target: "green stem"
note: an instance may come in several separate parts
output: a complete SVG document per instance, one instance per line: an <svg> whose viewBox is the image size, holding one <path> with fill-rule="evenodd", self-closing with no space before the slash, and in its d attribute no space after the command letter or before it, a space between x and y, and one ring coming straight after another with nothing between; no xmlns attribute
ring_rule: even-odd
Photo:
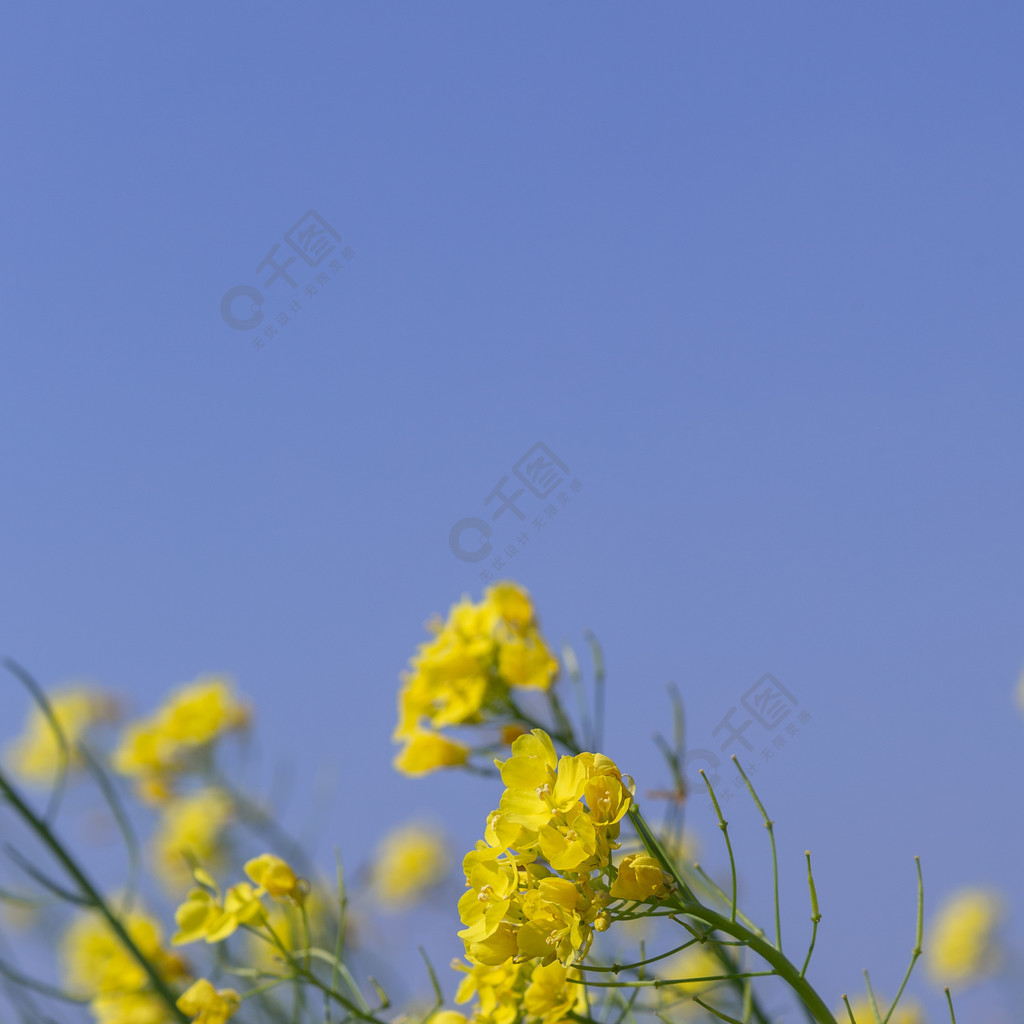
<svg viewBox="0 0 1024 1024"><path fill-rule="evenodd" d="M0 771L0 789L16 811L26 822L58 860L91 904L103 915L118 938L147 975L157 995L165 1002L175 1018L183 1022L188 1022L189 1018L177 1008L175 997L150 961L136 945L119 919L114 915L97 889L74 860L70 856L45 822L35 814Z"/></svg>
<svg viewBox="0 0 1024 1024"><path fill-rule="evenodd" d="M770 942L730 918L700 904L689 904L679 900L679 911L738 939L771 966L780 977L785 980L820 1024L837 1024L831 1011L811 985L802 977L798 968Z"/></svg>

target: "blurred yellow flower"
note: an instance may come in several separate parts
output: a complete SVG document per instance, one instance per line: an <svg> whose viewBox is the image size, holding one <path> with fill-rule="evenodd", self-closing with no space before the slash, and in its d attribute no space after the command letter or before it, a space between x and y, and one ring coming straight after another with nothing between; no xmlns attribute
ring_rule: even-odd
<svg viewBox="0 0 1024 1024"><path fill-rule="evenodd" d="M149 980L147 974L100 913L88 912L76 917L64 934L61 944L61 960L68 987L91 999L100 996L122 996L144 990ZM181 959L163 948L161 929L157 921L139 909L122 918L123 927L137 947L165 980L176 980L185 974L185 965ZM110 1014L115 1007L106 1007Z"/></svg>
<svg viewBox="0 0 1024 1024"><path fill-rule="evenodd" d="M173 890L186 886L192 878L192 864L200 863L214 870L224 861L223 834L233 815L233 803L225 791L209 786L189 795L172 798L164 805L159 822L151 842L152 861L155 871L168 888Z"/></svg>
<svg viewBox="0 0 1024 1024"><path fill-rule="evenodd" d="M168 798L172 791L171 778L186 767L191 753L208 745L227 732L247 727L250 720L249 708L236 697L229 680L218 676L206 676L176 689L153 715L129 724L112 756L112 762L116 770L137 780L141 797L151 802Z"/></svg>
<svg viewBox="0 0 1024 1024"><path fill-rule="evenodd" d="M240 994L232 989L216 990L208 980L200 978L177 999L177 1007L186 1015L194 1017L194 1024L223 1024L236 1013L241 1004Z"/></svg>
<svg viewBox="0 0 1024 1024"><path fill-rule="evenodd" d="M394 767L403 774L411 776L421 775L442 767L450 767L465 764L469 754L469 747L462 743L450 739L440 734L422 730L415 730L406 737L404 746L394 760Z"/></svg>
<svg viewBox="0 0 1024 1024"><path fill-rule="evenodd" d="M225 894L222 913L209 921L205 937L206 943L214 943L222 941L234 933L239 926L252 924L261 921L265 918L265 910L260 901L261 893L255 890L248 883L242 882L229 888Z"/></svg>
<svg viewBox="0 0 1024 1024"><path fill-rule="evenodd" d="M97 1024L176 1024L177 1019L163 999L152 992L132 992L130 993L99 995L90 1002L90 1009Z"/></svg>
<svg viewBox="0 0 1024 1024"><path fill-rule="evenodd" d="M677 982L660 990L665 999L671 1000L701 994L722 982L713 980L686 980L721 978L725 972L718 958L707 944L698 944L688 948L656 965L656 973L659 978L672 980Z"/></svg>
<svg viewBox="0 0 1024 1024"><path fill-rule="evenodd" d="M923 1010L914 999L902 999L889 1019L889 1024L924 1024L925 1020ZM850 1000L850 1007L856 1024L876 1024L876 1018L868 996L861 996ZM849 1015L844 1004L834 1011L837 1022L849 1022ZM889 1005L888 1001L876 996L877 1005L883 1019Z"/></svg>
<svg viewBox="0 0 1024 1024"><path fill-rule="evenodd" d="M933 979L943 986L969 984L990 974L999 966L1000 952L994 931L1001 921L1003 897L995 891L978 888L970 888L954 893L943 905L925 933L924 951L926 968Z"/></svg>
<svg viewBox="0 0 1024 1024"><path fill-rule="evenodd" d="M371 887L378 901L388 907L395 909L412 905L431 887L443 879L449 867L450 859L441 833L436 829L426 825L411 823L396 829L386 836L376 850L371 871Z"/></svg>
<svg viewBox="0 0 1024 1024"><path fill-rule="evenodd" d="M219 919L223 912L223 908L217 898L205 888L194 888L189 892L185 901L177 907L174 917L179 930L172 936L171 941L173 945L187 944L205 938L213 922Z"/></svg>
<svg viewBox="0 0 1024 1024"><path fill-rule="evenodd" d="M38 705L32 704L22 733L8 744L5 750L5 759L15 773L26 782L45 786L53 781L60 763L61 746L48 717ZM92 726L102 721L112 720L116 714L113 700L95 687L76 685L58 689L47 696L54 717L68 745L68 769L80 767L82 761L76 747Z"/></svg>

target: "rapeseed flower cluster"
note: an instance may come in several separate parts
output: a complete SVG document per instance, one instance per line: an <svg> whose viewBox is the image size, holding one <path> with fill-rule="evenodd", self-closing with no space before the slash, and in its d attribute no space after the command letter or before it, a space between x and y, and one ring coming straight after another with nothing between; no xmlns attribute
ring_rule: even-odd
<svg viewBox="0 0 1024 1024"><path fill-rule="evenodd" d="M47 700L54 719L67 744L67 765L70 771L81 767L81 756L77 747L91 728L101 722L113 720L116 710L114 701L100 690L86 685L75 685L56 690L49 694ZM53 781L62 760L61 745L50 719L39 705L32 705L22 733L8 744L5 751L5 759L15 773L24 781L36 785L46 785Z"/></svg>
<svg viewBox="0 0 1024 1024"><path fill-rule="evenodd" d="M532 604L526 590L506 581L488 588L481 602L472 604L467 598L451 607L446 621L432 623L433 639L421 646L411 662L411 671L404 676L399 698L399 720L393 738L404 745L395 760L395 767L407 775L420 775L440 768L467 763L471 748L441 731L446 728L474 724L508 714L508 697L512 687L541 690L551 687L559 667L539 630Z"/></svg>
<svg viewBox="0 0 1024 1024"><path fill-rule="evenodd" d="M204 869L196 869L194 876L199 886L192 889L174 914L178 929L171 941L175 946L203 940L211 944L225 940L242 926L257 927L267 922L267 911L261 899L267 895L281 902L300 907L305 901L309 887L305 879L299 878L287 862L273 854L265 853L246 862L244 869L249 881L241 881L222 892L214 879Z"/></svg>
<svg viewBox="0 0 1024 1024"><path fill-rule="evenodd" d="M429 889L443 879L448 870L450 858L442 835L433 827L413 822L399 827L385 837L376 849L371 874L371 888L379 903L391 909L399 909L413 904Z"/></svg>
<svg viewBox="0 0 1024 1024"><path fill-rule="evenodd" d="M150 843L150 862L155 872L168 890L174 892L186 886L192 877L192 864L202 864L214 871L223 864L225 853L224 834L234 816L234 804L229 795L220 788L209 786L185 795L172 797L162 808L159 821Z"/></svg>
<svg viewBox="0 0 1024 1024"><path fill-rule="evenodd" d="M163 999L154 992L146 972L105 919L97 912L87 912L77 917L65 932L61 945L61 959L68 988L89 1000L90 1009L99 1024L167 1024L174 1019ZM123 916L121 923L134 944L154 968L161 979L171 983L179 981L188 974L183 960L164 948L162 931L158 923L141 909Z"/></svg>
<svg viewBox="0 0 1024 1024"><path fill-rule="evenodd" d="M218 990L206 979L199 979L180 996L176 1004L181 1011L194 1018L194 1024L223 1024L240 1008L241 998L238 992L233 989L224 989Z"/></svg>
<svg viewBox="0 0 1024 1024"><path fill-rule="evenodd" d="M925 947L927 970L934 980L943 985L966 985L982 979L995 971L1000 965L1000 951L995 932L1003 916L1003 907L1000 895L992 890L969 888L955 893L941 908L929 932L929 940Z"/></svg>
<svg viewBox="0 0 1024 1024"><path fill-rule="evenodd" d="M571 1012L584 1013L586 1000L580 972L576 968L564 966L556 961L547 964L530 961L510 961L500 966L453 964L456 969L465 973L456 993L455 1002L462 1005L475 998L473 1024L514 1024L523 1018L543 1024L557 1024L568 1019ZM445 1011L451 1017L446 1024L464 1024L468 1020L463 1014Z"/></svg>
<svg viewBox="0 0 1024 1024"><path fill-rule="evenodd" d="M153 715L128 724L111 758L116 770L134 779L139 796L148 803L164 803L174 795L176 780L193 765L194 759L225 733L246 727L250 720L249 708L237 698L229 681L218 676L200 678L173 691L165 703Z"/></svg>
<svg viewBox="0 0 1024 1024"><path fill-rule="evenodd" d="M506 787L497 809L489 816L483 840L463 859L467 890L459 902L467 960L474 966L499 967L512 962L533 961L570 967L588 953L594 929L603 930L609 921L605 907L613 898L646 899L656 896L646 878L640 884L631 876L618 888L612 858L620 823L632 804L631 788L613 761L602 754L584 753L559 757L547 732L536 729L514 741L509 759L496 762Z"/></svg>

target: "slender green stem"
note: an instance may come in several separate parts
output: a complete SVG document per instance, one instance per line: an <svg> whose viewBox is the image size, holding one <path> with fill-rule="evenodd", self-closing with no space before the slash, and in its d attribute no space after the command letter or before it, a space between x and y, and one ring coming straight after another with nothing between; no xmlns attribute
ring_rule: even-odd
<svg viewBox="0 0 1024 1024"><path fill-rule="evenodd" d="M951 1018L951 1024L956 1024L956 1019L950 992L950 990L947 986L944 990Z"/></svg>
<svg viewBox="0 0 1024 1024"><path fill-rule="evenodd" d="M590 647L594 668L594 689L595 693L594 704L594 730L595 746L599 748L603 743L603 734L604 726L606 677L603 654L602 650L594 634L587 630L584 635Z"/></svg>
<svg viewBox="0 0 1024 1024"><path fill-rule="evenodd" d="M812 923L812 933L808 950L805 960L800 972L802 978L806 974L815 946L818 927L821 917L811 865L810 851L805 851L808 874L808 881L812 913L811 917Z"/></svg>
<svg viewBox="0 0 1024 1024"><path fill-rule="evenodd" d="M705 772L702 768L700 774L708 790L718 819L718 823L724 837L729 857L731 874L731 919L735 924L737 913L737 874L735 860L730 838L728 834L728 823L723 816L715 792Z"/></svg>
<svg viewBox="0 0 1024 1024"><path fill-rule="evenodd" d="M774 835L774 822L768 815L753 785L744 771L736 755L732 755L731 760L744 781L750 794L762 816L764 824L769 834L772 858L774 915L777 949L782 950L778 865L776 842Z"/></svg>
<svg viewBox="0 0 1024 1024"><path fill-rule="evenodd" d="M608 966L578 964L577 969L583 971L591 971L618 974L623 971L636 969L661 960L680 952L703 940L700 938L694 938L675 948L656 956L629 964L615 964Z"/></svg>
<svg viewBox="0 0 1024 1024"><path fill-rule="evenodd" d="M689 977L668 979L663 978L613 981L614 982L598 982L585 979L567 978L570 983L585 985L592 987L617 988L641 988L645 987L660 988L683 984L722 981L731 981L738 978L742 978L776 976L778 972L774 970L746 972L707 976L693 978Z"/></svg>
<svg viewBox="0 0 1024 1024"><path fill-rule="evenodd" d="M25 669L11 659L5 657L1 663L27 688L31 696L41 709L56 739L58 747L58 759L57 774L42 819L47 825L52 825L55 821L66 785L71 759L71 750L64 732L42 687Z"/></svg>
<svg viewBox="0 0 1024 1024"><path fill-rule="evenodd" d="M165 1002L174 1018L187 1023L188 1019L177 1007L175 997L152 963L139 949L121 922L113 913L95 886L86 875L81 867L72 859L46 822L39 818L25 802L0 770L0 789L10 803L58 860L88 900L104 917L118 938L148 977L156 994Z"/></svg>
<svg viewBox="0 0 1024 1024"><path fill-rule="evenodd" d="M639 809L635 806L629 810L630 819L648 852L655 856L664 870L672 877L679 889L679 894L697 905L701 905L672 859L668 857L661 844L648 825ZM737 962L729 950L716 941L712 947L713 953L726 971L733 975L739 970ZM756 996L752 994L753 1011L758 1024L770 1024L769 1018ZM735 979L731 983L741 996L745 987L741 980Z"/></svg>
<svg viewBox="0 0 1024 1024"><path fill-rule="evenodd" d="M700 904L689 904L679 901L679 911L738 939L773 968L775 973L788 983L819 1024L836 1024L832 1013L813 987L800 975L799 971L782 952L764 938L731 919Z"/></svg>
<svg viewBox="0 0 1024 1024"><path fill-rule="evenodd" d="M881 1024L881 1015L870 979L868 970L866 968L863 973L870 1003L876 1024Z"/></svg>
<svg viewBox="0 0 1024 1024"><path fill-rule="evenodd" d="M697 996L693 996L693 1001L717 1017L727 1022L727 1024L743 1024L743 1022L732 1017L717 1009L701 999Z"/></svg>
<svg viewBox="0 0 1024 1024"><path fill-rule="evenodd" d="M918 893L915 943L908 967L888 1012L883 1019L882 1024L887 1024L891 1017L904 991L911 974L918 959L922 953L924 900L922 871L919 857L915 857L918 887Z"/></svg>
<svg viewBox="0 0 1024 1024"><path fill-rule="evenodd" d="M721 899L723 903L729 904L729 897L721 888L707 873L699 863L695 863L694 868L711 891ZM763 935L763 931L746 915L741 910L737 910L737 916L739 920L752 930Z"/></svg>

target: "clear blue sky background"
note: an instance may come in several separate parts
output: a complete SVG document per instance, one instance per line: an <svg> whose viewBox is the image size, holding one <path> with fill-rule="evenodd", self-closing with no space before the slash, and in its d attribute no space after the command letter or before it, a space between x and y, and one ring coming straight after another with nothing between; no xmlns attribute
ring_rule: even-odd
<svg viewBox="0 0 1024 1024"><path fill-rule="evenodd" d="M1011 695L1024 659L1021 442L1024 426L1021 94L1023 13L1016 3L938 4L678 4L126 5L12 8L0 42L4 357L0 428L0 647L47 683L92 677L150 709L168 687L208 670L229 670L259 707L264 762L292 761L300 812L318 770L338 787L322 826L324 863L336 843L356 862L383 829L424 807L443 815L457 846L470 845L497 793L483 781L402 781L389 770L396 680L430 613L481 589L480 567L454 558L447 533L459 518L488 515L483 499L531 446L546 442L583 487L502 571L529 586L555 642L594 628L606 647L610 676L608 750L648 788L665 783L649 735L665 718L664 684L675 679L687 699L694 745L713 746L715 725L763 673L772 673L813 717L757 778L778 825L793 943L807 926L802 851L814 850L825 913L814 975L830 999L858 987L863 966L891 992L913 941L913 854L923 855L930 906L962 883L1002 885L1024 940L1019 781L1024 764L1024 724ZM225 291L266 281L257 265L312 208L352 251L331 270L294 263L301 311L259 350L220 316ZM755 908L767 881L763 831L745 808L734 812ZM0 690L4 736L14 733L27 702L10 680ZM296 297L281 278L265 288L264 327ZM501 545L515 540L510 513L495 523ZM698 807L694 819L714 850L709 817ZM315 297L303 287L326 271Z"/></svg>

